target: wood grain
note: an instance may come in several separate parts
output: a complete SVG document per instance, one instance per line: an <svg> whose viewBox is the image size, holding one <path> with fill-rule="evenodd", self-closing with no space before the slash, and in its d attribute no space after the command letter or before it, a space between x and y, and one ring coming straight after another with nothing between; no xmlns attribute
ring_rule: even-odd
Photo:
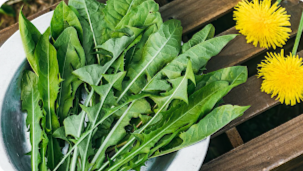
<svg viewBox="0 0 303 171"><path fill-rule="evenodd" d="M291 160L286 162L287 163L284 163L280 166L273 169L271 170L274 171L302 171L303 169L303 154L301 154L301 155Z"/></svg>
<svg viewBox="0 0 303 171"><path fill-rule="evenodd" d="M233 6L240 0L219 0L215 1L199 0L176 0L160 8L164 20L171 18L175 18L181 20L184 27L184 33L206 24L232 10ZM267 94L260 92L261 79L259 79L254 76L248 79L247 83L236 88L224 98L227 103L242 105L251 105L251 107L242 117L237 119L215 134L214 137L239 124L276 105L279 103L273 99ZM210 71L221 68L240 64L249 59L267 50L260 48L256 48L250 44L247 44L245 39L243 36L239 35L236 39L229 43L227 47L217 56L212 59L207 66L209 72ZM291 15L292 30L293 30L292 36L295 35L300 17L303 6L298 0L286 0L281 4L286 7ZM18 24L16 24L0 31L0 46L16 31L18 30ZM29 19L33 19L54 9L57 3L49 8L29 17ZM225 34L237 33L236 29L232 28L222 33ZM216 12L210 13L210 9ZM103 2L106 0L100 0Z"/></svg>
<svg viewBox="0 0 303 171"><path fill-rule="evenodd" d="M224 99L226 103L234 104L243 106L251 104L251 108L241 117L232 122L211 137L215 137L220 134L227 131L227 134L233 146L237 148L214 160L204 165L201 170L256 170L266 170L274 168L282 164L286 165L290 160L303 154L303 141L300 142L303 132L303 117L302 115L271 131L243 145L243 142L238 132L234 127L247 120L280 103L273 99L268 95L260 91L260 88L262 80L253 75L245 84L237 87L228 94ZM231 11L232 9L240 0L217 0L213 1L203 0L176 0L167 4L167 0L157 0L162 7L160 9L163 19L166 20L173 18L181 20L183 27L184 39L186 39L186 33L187 33L205 25ZM238 65L266 51L264 48L258 48L246 43L245 36L239 35L218 55L211 60L207 65L208 71L212 71L229 66ZM292 31L291 37L295 36L303 6L298 0L283 0L282 4L287 10L291 15ZM0 31L0 47L18 28L18 24L16 24ZM54 9L58 5L56 4L28 18L31 20ZM221 34L238 34L234 27ZM303 51L299 54L303 57ZM100 0L103 2L106 0Z"/></svg>
<svg viewBox="0 0 303 171"><path fill-rule="evenodd" d="M230 123L213 135L212 134L212 138L213 138L236 126L269 109L270 108L274 107L276 105L280 103L274 99L269 95L265 93L261 92L260 87L261 87L262 79L257 78L257 76L254 76L249 78L247 82L235 88L226 96L224 98L225 103L230 104L244 106L250 105L251 107L240 117L236 119Z"/></svg>
<svg viewBox="0 0 303 171"><path fill-rule="evenodd" d="M232 128L226 131L226 133L233 147L235 148L243 144L244 144L242 139L238 131L235 127Z"/></svg>
<svg viewBox="0 0 303 171"><path fill-rule="evenodd" d="M246 121L271 108L281 103L272 98L267 94L260 91L262 80L254 76L249 78L247 82L239 86L234 89L224 98L225 102L231 104L244 106L251 105L251 108L246 111L243 115L226 126L211 137L213 138L238 125ZM255 47L251 44L247 44L244 36L239 35L225 47L221 53L215 57L210 60L207 66L208 71L211 71L231 66L238 65L266 51L266 49L262 48ZM288 9L288 11L291 15L292 31L291 37L295 36L302 11L303 7L303 3L299 3L299 1L295 0L289 1L283 1L283 6ZM238 32L233 28L232 28L221 34L234 34ZM303 57L303 52L301 51L298 55Z"/></svg>
<svg viewBox="0 0 303 171"><path fill-rule="evenodd" d="M264 48L255 47L251 44L247 44L246 41L245 37L242 35L238 35L235 39L228 44L221 52L220 54L212 58L208 63L206 67L208 72L214 71L223 68L231 66L238 65L256 56L265 52L266 52L266 49ZM303 6L303 2L299 2L299 0L287 0L289 1L284 1L280 4L285 7L287 11L291 16L291 20L290 18L292 32L290 37L294 37L296 34L302 12ZM238 34L238 32L234 27L230 29L220 34L220 35L233 34Z"/></svg>
<svg viewBox="0 0 303 171"><path fill-rule="evenodd" d="M269 95L265 93L260 91L262 80L261 78L257 78L257 76L251 76L247 81L247 82L235 88L228 94L224 97L224 99L225 103L230 104L244 106L250 105L251 107L240 117L236 119L214 134L212 135L212 139L213 138L240 124L248 120L269 109L279 104L280 104L280 102L276 100ZM297 54L301 57L303 57L303 51L301 51Z"/></svg>
<svg viewBox="0 0 303 171"><path fill-rule="evenodd" d="M218 18L231 11L236 4L242 0L211 0L213 1L205 0L176 0L162 7L160 11L164 20L167 20L171 18L177 19L181 21L183 28L183 33L188 33L196 28L209 23L214 20Z"/></svg>
<svg viewBox="0 0 303 171"><path fill-rule="evenodd" d="M176 0L172 2L165 5L160 8L160 11L164 20L167 20L171 18L175 18L181 20L182 24L184 28L183 32L185 33L198 27L207 24L221 16L232 10L232 8L241 0L218 0L214 1L202 0ZM0 31L0 46L15 32L18 30L18 23ZM31 20L54 9L58 5L56 4L48 8L29 17L30 21ZM167 0L157 0L161 3L164 4ZM103 3L107 0L98 0ZM65 0L66 2L69 0Z"/></svg>
<svg viewBox="0 0 303 171"><path fill-rule="evenodd" d="M265 171L273 169L303 154L303 143L302 139L303 135L303 115L301 115L288 122L256 138L241 146L240 146L204 165L202 167L200 171L229 171L233 170L238 171Z"/></svg>

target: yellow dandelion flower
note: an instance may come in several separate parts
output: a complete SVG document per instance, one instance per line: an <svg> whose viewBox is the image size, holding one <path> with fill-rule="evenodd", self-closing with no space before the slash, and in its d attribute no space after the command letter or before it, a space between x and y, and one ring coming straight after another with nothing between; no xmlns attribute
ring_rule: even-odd
<svg viewBox="0 0 303 171"><path fill-rule="evenodd" d="M285 58L283 49L280 54L272 53L268 53L266 59L258 65L259 69L258 70L258 76L264 79L262 83L261 88L262 92L266 92L268 94L272 94L272 98L276 96L276 100L278 100L282 103L284 103L287 105L291 104L292 106L299 102L303 100L303 72L302 59L297 55L295 56L291 54Z"/></svg>
<svg viewBox="0 0 303 171"><path fill-rule="evenodd" d="M267 48L273 47L274 49L277 47L282 47L289 38L291 30L289 27L291 25L289 21L291 15L287 15L285 8L281 7L276 3L271 6L271 0L264 0L261 2L258 0L253 0L249 3L247 0L243 0L236 5L234 15L234 20L236 20L236 24L235 28L242 34L246 37L248 43L252 43L256 48L258 44L263 48Z"/></svg>

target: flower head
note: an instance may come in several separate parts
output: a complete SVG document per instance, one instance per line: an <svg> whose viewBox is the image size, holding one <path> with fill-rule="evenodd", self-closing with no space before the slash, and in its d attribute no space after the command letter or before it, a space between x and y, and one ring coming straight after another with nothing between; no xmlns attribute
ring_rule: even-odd
<svg viewBox="0 0 303 171"><path fill-rule="evenodd" d="M236 29L247 38L247 43L253 43L253 45L257 47L258 43L262 48L268 48L272 47L275 49L278 45L278 47L282 47L289 38L291 30L289 27L291 25L289 21L291 15L287 15L285 8L278 6L278 3L271 5L271 0L264 0L261 2L258 0L253 0L249 3L247 0L243 0L235 7L234 18L236 21Z"/></svg>
<svg viewBox="0 0 303 171"><path fill-rule="evenodd" d="M269 53L265 60L261 62L258 66L259 67L258 76L264 79L262 83L261 88L262 92L266 92L268 94L272 94L272 97L274 97L282 103L294 105L298 102L298 103L303 100L303 73L302 58L299 58L299 55L295 56L291 54L285 58L283 49L280 54L273 53Z"/></svg>

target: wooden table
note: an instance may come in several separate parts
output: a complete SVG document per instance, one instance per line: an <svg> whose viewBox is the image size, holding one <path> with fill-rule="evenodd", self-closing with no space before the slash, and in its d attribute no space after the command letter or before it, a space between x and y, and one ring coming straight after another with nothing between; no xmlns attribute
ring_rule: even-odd
<svg viewBox="0 0 303 171"><path fill-rule="evenodd" d="M234 149L207 163L202 166L201 171L211 170L212 171L229 171L284 170L303 170L300 163L303 161L303 115L298 116L290 121L271 130L260 136L255 138L247 143L243 143L242 139L236 128L236 126L246 121L279 104L279 102L273 99L268 95L260 91L261 80L255 76L251 76L246 83L237 87L224 98L224 102L236 105L251 105L251 108L241 117L235 120L212 136L213 138L221 134L226 133ZM163 19L166 20L173 18L180 20L184 28L183 35L183 41L186 41L194 33L205 25L223 17L232 11L234 6L241 0L176 0L169 2L169 0L157 0L161 7L160 9ZM208 72L222 68L241 64L252 59L261 54L264 54L267 50L263 48L257 48L250 44L247 44L244 36L239 35L218 55L210 60L207 66ZM301 13L303 8L303 4L297 0L285 0L280 4L285 7L291 16L292 31L291 38L296 35ZM0 31L0 46L18 29L18 25L16 24ZM47 9L29 17L29 19L33 19L55 8L56 4ZM233 33L239 33L232 27L219 34L222 35ZM294 42L291 39L286 46L292 46ZM303 50L298 54L303 57Z"/></svg>

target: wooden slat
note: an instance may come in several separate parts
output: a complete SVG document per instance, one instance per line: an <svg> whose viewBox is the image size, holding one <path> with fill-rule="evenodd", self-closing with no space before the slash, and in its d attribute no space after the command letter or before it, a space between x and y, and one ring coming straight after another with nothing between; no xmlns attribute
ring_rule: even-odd
<svg viewBox="0 0 303 171"><path fill-rule="evenodd" d="M274 169L271 170L274 171L302 171L303 169L303 154L289 161L278 167Z"/></svg>
<svg viewBox="0 0 303 171"><path fill-rule="evenodd" d="M303 154L303 143L302 139L303 135L303 115L301 115L288 122L270 131L227 153L203 165L200 171L229 171L233 170L238 171L265 171L273 169Z"/></svg>
<svg viewBox="0 0 303 171"><path fill-rule="evenodd" d="M201 26L209 23L214 20L231 11L236 4L242 0L211 0L213 1L207 0L176 0L164 6L160 9L162 16L163 20L167 20L171 18L177 19L182 21L181 22L183 27L183 32L186 33L195 29Z"/></svg>
<svg viewBox="0 0 303 171"><path fill-rule="evenodd" d="M224 101L229 104L244 106L250 105L251 107L240 117L233 121L222 129L216 133L211 137L213 138L238 125L253 117L278 104L280 103L274 99L269 95L265 93L261 92L260 87L261 87L262 79L260 79L255 76L249 78L247 82L233 89L228 95L224 97Z"/></svg>
<svg viewBox="0 0 303 171"><path fill-rule="evenodd" d="M164 6L160 10L165 20L171 17L176 18L181 20L186 32L199 26L207 23L231 10L232 8L238 1L234 0L219 0L215 1L197 0L176 0ZM246 44L243 36L238 36L235 40L230 43L220 54L212 59L208 65L208 69L211 70L228 66L236 65L241 63L255 55L261 51L254 47L250 47L250 44ZM227 100L231 97L229 102L233 104L246 105L253 104L249 111L242 118L237 120L237 122L233 122L229 125L237 125L267 109L269 109L263 104L267 104L271 107L277 104L276 102L267 97L267 102L262 104L255 101L254 103L252 98L250 102L243 98L241 102L231 100L236 98L232 97L237 95L240 99L240 94L234 93L230 93L232 94L226 97ZM290 0L292 1L287 1L287 5L283 4L289 9L291 9L293 27L296 27L299 17L295 18L295 16L299 16L301 12L302 7L302 3L298 4L298 0ZM0 31L0 47L6 39L10 36L18 29L18 25L17 24ZM258 88L254 87L254 85L260 85L260 79L258 83L256 78L250 78L244 87L237 88L244 92L249 89L256 89L252 92L259 93ZM33 19L49 11L54 9L57 3L49 8L34 15L28 18ZM209 16L209 12L207 12L209 5L216 6L216 12L211 14L213 16ZM229 33L233 33L236 31L232 29L225 32L225 34ZM241 53L238 51L242 49L252 49L250 50L242 50L245 52ZM234 56L240 59L235 62L229 62L235 60ZM264 92L260 97L267 96ZM226 129L232 128L232 126L227 126ZM223 132L221 130L219 133L215 134L215 136ZM207 17L203 17L204 14ZM195 18L199 16L199 19ZM221 65L222 63L227 65ZM223 131L227 131L224 128ZM295 34L295 29L293 29ZM246 93L248 95L252 94Z"/></svg>
<svg viewBox="0 0 303 171"><path fill-rule="evenodd" d="M262 80L261 78L257 78L257 76L251 76L247 81L247 82L235 88L228 94L224 98L225 103L236 105L245 106L250 105L251 107L240 117L236 119L214 134L212 137L213 138L240 124L248 120L269 109L279 104L280 104L280 102L276 100L269 95L265 93L260 91ZM297 54L301 57L303 57L303 51L301 51Z"/></svg>
<svg viewBox="0 0 303 171"><path fill-rule="evenodd" d="M264 48L255 47L251 44L247 44L246 41L245 37L242 35L238 35L235 39L228 44L222 51L220 54L212 58L208 63L206 67L208 72L214 71L223 68L240 64L262 53L266 52L266 49ZM291 28L292 30L291 37L294 37L296 35L303 7L303 3L298 0L289 0L287 1L283 1L282 4L286 9L291 16L290 23L291 21ZM222 33L221 35L232 34L238 34L238 32L234 27Z"/></svg>
<svg viewBox="0 0 303 171"><path fill-rule="evenodd" d="M202 0L176 0L172 2L165 5L160 8L160 11L164 20L167 20L171 18L175 18L181 20L182 24L184 28L183 32L185 33L198 27L206 24L212 21L228 12L232 10L232 8L241 0L218 0L214 1ZM18 30L18 23L0 31L0 46L15 32ZM29 17L31 20L45 13L54 9L57 4L56 4L48 8ZM105 2L107 0L98 0L101 2ZM65 0L66 2L69 0Z"/></svg>
<svg viewBox="0 0 303 171"><path fill-rule="evenodd" d="M187 32L200 26L208 23L219 17L232 10L233 6L236 5L239 0L218 0L214 1L202 0L176 0L160 8L161 13L164 20L171 18L175 18L181 20L182 24L184 28L184 32ZM243 62L257 54L265 51L265 49L260 49L256 48L249 44L245 44L245 38L242 36L238 36L235 40L230 43L219 55L215 57L209 62L208 67L209 71L212 71L221 68L238 64ZM300 17L302 7L302 3L298 4L298 0L290 0L282 3L290 12L293 17L291 18L293 30L293 36L296 32ZM18 29L18 25L16 24L12 26L7 28L0 31L0 45L2 45L4 40L5 40L10 36ZM49 11L54 9L57 3L49 8L42 11L28 18L33 19ZM233 28L223 33L225 34L236 33L236 30ZM106 0L102 0L103 2ZM224 58L224 60L220 59Z"/></svg>
<svg viewBox="0 0 303 171"><path fill-rule="evenodd" d="M226 133L233 147L235 148L243 144L243 141L238 131L234 126L233 128L230 128L232 129L226 131Z"/></svg>
<svg viewBox="0 0 303 171"><path fill-rule="evenodd" d="M273 107L279 104L279 102L272 98L267 94L260 91L261 84L262 80L257 78L256 76L253 76L244 84L237 87L230 92L224 99L226 103L244 106L251 105L251 108L240 117L232 122L212 136L213 138L232 128ZM228 44L226 48L218 55L210 60L207 66L208 71L216 70L222 68L240 64L253 57L257 55L266 51L266 49L255 47L251 44L247 44L244 36L240 35ZM303 3L298 3L300 2L296 0L287 1L287 4L283 4L291 15L292 31L292 37L295 36L303 7ZM233 28L229 30L222 34L233 34L238 32ZM299 55L303 57L303 52L300 52Z"/></svg>

